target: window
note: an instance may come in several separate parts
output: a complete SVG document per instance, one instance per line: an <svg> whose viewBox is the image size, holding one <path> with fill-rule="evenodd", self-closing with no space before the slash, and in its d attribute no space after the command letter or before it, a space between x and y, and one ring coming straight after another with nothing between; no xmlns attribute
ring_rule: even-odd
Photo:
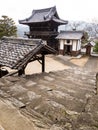
<svg viewBox="0 0 98 130"><path fill-rule="evenodd" d="M67 43L70 43L70 40L67 40Z"/></svg>

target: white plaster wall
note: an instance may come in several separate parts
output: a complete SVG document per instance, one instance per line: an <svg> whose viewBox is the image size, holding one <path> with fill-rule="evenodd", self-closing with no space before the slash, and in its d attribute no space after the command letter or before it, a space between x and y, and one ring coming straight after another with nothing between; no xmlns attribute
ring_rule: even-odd
<svg viewBox="0 0 98 130"><path fill-rule="evenodd" d="M93 47L91 47L91 54L93 51Z"/></svg>
<svg viewBox="0 0 98 130"><path fill-rule="evenodd" d="M78 40L77 51L81 49L81 42L82 41Z"/></svg>
<svg viewBox="0 0 98 130"><path fill-rule="evenodd" d="M64 44L67 45L72 45L72 51L77 51L81 49L81 40L78 40L78 43L77 40L70 40L70 43L67 43L67 40L61 40L59 41L60 43L60 50L63 50L64 48Z"/></svg>
<svg viewBox="0 0 98 130"><path fill-rule="evenodd" d="M76 47L77 41L75 40L73 40L72 49L72 51L76 51Z"/></svg>
<svg viewBox="0 0 98 130"><path fill-rule="evenodd" d="M64 48L64 40L60 40L60 50L63 50Z"/></svg>

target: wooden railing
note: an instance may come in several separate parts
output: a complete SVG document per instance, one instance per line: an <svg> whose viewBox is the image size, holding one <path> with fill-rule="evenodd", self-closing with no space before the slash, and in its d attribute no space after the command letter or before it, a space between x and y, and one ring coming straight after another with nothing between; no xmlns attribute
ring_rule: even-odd
<svg viewBox="0 0 98 130"><path fill-rule="evenodd" d="M58 32L48 31L33 31L31 32L25 32L25 35L47 35L45 36L52 35L58 35Z"/></svg>

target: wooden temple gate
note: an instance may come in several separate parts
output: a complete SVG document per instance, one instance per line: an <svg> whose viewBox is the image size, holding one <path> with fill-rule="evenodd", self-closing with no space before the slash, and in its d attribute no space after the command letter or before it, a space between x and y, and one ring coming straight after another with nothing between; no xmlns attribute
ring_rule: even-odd
<svg viewBox="0 0 98 130"><path fill-rule="evenodd" d="M47 41L47 44L53 48L57 50L58 50L58 39L57 41L56 37L58 34L58 26L60 25L64 25L68 23L68 21L63 20L59 18L55 5L54 7L42 9L33 10L31 16L23 20L19 20L19 23L25 25L27 25L29 28L29 32L26 32L25 35L29 38L39 38Z"/></svg>

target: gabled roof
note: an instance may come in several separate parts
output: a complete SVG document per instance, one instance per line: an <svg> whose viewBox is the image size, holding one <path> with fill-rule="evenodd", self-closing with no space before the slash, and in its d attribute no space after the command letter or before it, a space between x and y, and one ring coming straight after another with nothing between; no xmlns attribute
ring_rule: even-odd
<svg viewBox="0 0 98 130"><path fill-rule="evenodd" d="M84 43L84 47L85 47L89 46L94 47L96 43L92 41L89 42L85 44Z"/></svg>
<svg viewBox="0 0 98 130"><path fill-rule="evenodd" d="M45 54L56 53L56 51L55 50L48 46L44 43L43 42L41 39L37 39L36 41L36 39L30 40L30 42L27 41L29 40L23 39L13 39L7 38L9 39L3 40L0 42L0 64L1 66L5 66L9 67L13 69L18 69L22 67L24 66L22 65L26 65L35 55L43 53Z"/></svg>
<svg viewBox="0 0 98 130"><path fill-rule="evenodd" d="M69 21L65 21L59 18L57 11L55 6L53 7L44 9L34 10L32 11L32 15L30 17L23 20L19 20L19 23L22 24L27 24L27 25L32 23L47 22L51 20L54 20L52 21L56 22L60 24L67 24L68 22Z"/></svg>
<svg viewBox="0 0 98 130"><path fill-rule="evenodd" d="M83 36L83 31L61 31L60 34L55 38L58 39L69 39L72 40L70 39L76 40L81 39Z"/></svg>

